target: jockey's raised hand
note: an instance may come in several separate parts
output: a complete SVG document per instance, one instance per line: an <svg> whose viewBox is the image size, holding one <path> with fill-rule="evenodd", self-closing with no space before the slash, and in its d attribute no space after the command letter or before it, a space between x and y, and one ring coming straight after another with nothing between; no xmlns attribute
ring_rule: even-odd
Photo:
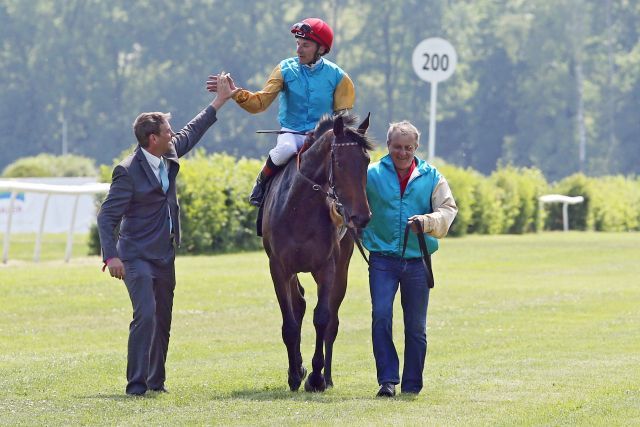
<svg viewBox="0 0 640 427"><path fill-rule="evenodd" d="M206 89L210 92L218 92L219 78L217 75L210 75L206 82ZM231 96L235 95L240 89L236 87L234 82L230 74L223 71L220 75L224 77L229 85L231 92Z"/></svg>

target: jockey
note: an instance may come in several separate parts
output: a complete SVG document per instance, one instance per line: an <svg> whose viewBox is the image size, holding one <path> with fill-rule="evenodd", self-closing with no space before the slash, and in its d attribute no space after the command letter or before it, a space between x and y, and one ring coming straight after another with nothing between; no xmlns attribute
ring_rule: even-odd
<svg viewBox="0 0 640 427"><path fill-rule="evenodd" d="M323 57L331 49L333 42L333 31L327 23L317 18L307 18L291 27L291 33L295 36L297 44L296 56L281 61L273 70L262 90L254 92L236 87L231 78L230 81L234 99L240 107L253 114L265 111L278 95L279 97L279 111L278 118L282 131L297 132L302 134L283 133L278 136L276 146L272 149L251 193L250 202L255 206L261 206L267 181L287 164L288 160L296 153L303 143L305 138L303 134L314 129L317 123L324 114L336 113L353 108L355 93L353 82L341 68ZM213 92L217 91L217 82L215 78L207 83L208 90Z"/></svg>

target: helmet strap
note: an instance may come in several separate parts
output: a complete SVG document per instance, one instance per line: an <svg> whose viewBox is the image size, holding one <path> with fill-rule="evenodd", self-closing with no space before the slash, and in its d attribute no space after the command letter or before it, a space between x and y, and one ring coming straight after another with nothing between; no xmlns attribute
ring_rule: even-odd
<svg viewBox="0 0 640 427"><path fill-rule="evenodd" d="M314 57L313 63L315 64L324 54L320 54L319 52L322 46L317 42L313 41L316 43L317 47Z"/></svg>

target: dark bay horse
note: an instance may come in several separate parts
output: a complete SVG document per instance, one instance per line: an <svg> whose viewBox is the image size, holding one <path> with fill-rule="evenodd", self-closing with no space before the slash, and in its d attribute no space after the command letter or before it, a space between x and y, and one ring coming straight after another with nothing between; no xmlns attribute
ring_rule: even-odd
<svg viewBox="0 0 640 427"><path fill-rule="evenodd" d="M262 226L263 244L269 259L270 270L282 315L282 337L287 349L289 365L288 380L291 391L297 391L306 374L300 350L301 327L306 308L303 289L297 276L298 272L310 272L317 284L318 300L314 311L313 322L316 332L315 350L312 361L312 371L305 383L305 391L324 391L327 386L332 386L331 365L333 346L338 330L338 310L346 292L348 268L355 242L349 233L341 233L330 217L330 206L333 200L340 205L343 222L351 229L363 229L370 220L370 211L366 196L366 178L372 144L365 134L369 124L369 116L355 129L351 127L357 119L350 115L334 117L324 117L306 142L309 148L299 155L298 162L292 160L281 173L273 178L270 190L265 198Z"/></svg>

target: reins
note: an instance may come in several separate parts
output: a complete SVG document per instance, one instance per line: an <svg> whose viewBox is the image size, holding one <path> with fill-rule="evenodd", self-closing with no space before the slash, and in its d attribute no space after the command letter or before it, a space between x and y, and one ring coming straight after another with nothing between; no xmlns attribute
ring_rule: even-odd
<svg viewBox="0 0 640 427"><path fill-rule="evenodd" d="M433 288L435 284L434 279L431 260L431 255L429 254L424 235L424 231L421 223L418 219L414 219L412 222L407 224L405 228L404 235L403 249L401 257L404 258L405 253L410 230L412 224L416 226L418 232L417 236L422 257L422 261L427 275L427 281L429 288Z"/></svg>

